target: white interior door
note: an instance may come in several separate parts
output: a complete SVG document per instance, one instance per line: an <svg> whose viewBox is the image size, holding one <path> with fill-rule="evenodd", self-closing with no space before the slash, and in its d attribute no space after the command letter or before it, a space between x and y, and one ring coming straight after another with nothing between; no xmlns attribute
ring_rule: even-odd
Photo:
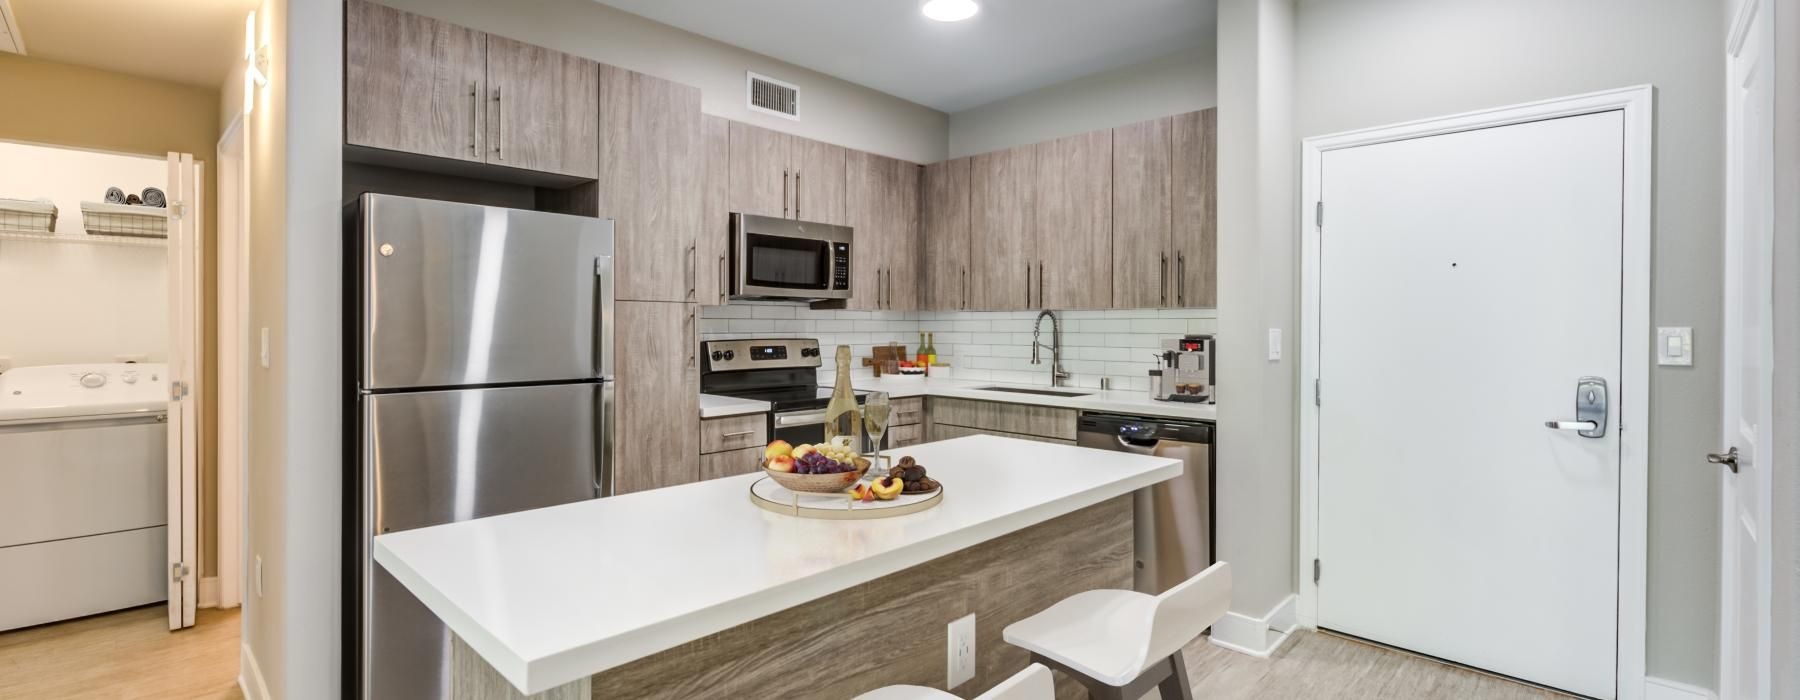
<svg viewBox="0 0 1800 700"><path fill-rule="evenodd" d="M1619 560L1621 317L1623 269L1624 113L1616 110L1331 150L1321 155L1319 271L1317 533L1317 621L1322 627L1589 696L1616 696ZM1593 437L1546 426L1546 421L1575 421L1579 379L1598 376L1609 389L1594 398L1610 407L1603 434Z"/></svg>
<svg viewBox="0 0 1800 700"><path fill-rule="evenodd" d="M168 230L169 327L168 354L170 397L168 412L168 545L169 575L168 612L170 630L194 625L198 576L198 400L200 384L200 236L204 206L203 167L189 154L170 153L167 200L171 209Z"/></svg>
<svg viewBox="0 0 1800 700"><path fill-rule="evenodd" d="M1771 65L1773 27L1767 2L1739 2L1729 44L1727 212L1723 361L1723 446L1736 456L1716 455L1714 459L1732 464L1736 469L1723 469L1723 507L1721 651L1721 698L1769 698L1772 600L1772 476L1767 466L1771 447L1773 330L1772 293L1773 159L1773 72Z"/></svg>

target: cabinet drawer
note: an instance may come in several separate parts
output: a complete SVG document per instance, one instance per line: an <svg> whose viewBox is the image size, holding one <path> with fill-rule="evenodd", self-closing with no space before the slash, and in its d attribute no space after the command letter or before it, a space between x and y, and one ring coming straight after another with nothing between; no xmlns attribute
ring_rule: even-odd
<svg viewBox="0 0 1800 700"><path fill-rule="evenodd" d="M929 433L929 440L933 442L972 435L989 435L1072 446L1077 443L1073 440L1069 440L1032 435L941 424L934 422Z"/></svg>
<svg viewBox="0 0 1800 700"><path fill-rule="evenodd" d="M912 425L923 423L924 397L913 397L911 398L895 399L891 401L891 427Z"/></svg>
<svg viewBox="0 0 1800 700"><path fill-rule="evenodd" d="M706 454L755 447L763 447L767 442L767 414L757 413L747 415L705 420L701 422L701 453Z"/></svg>
<svg viewBox="0 0 1800 700"><path fill-rule="evenodd" d="M1076 437L1076 410L986 401L934 397L931 401L932 423L975 428L983 432L1000 432L1073 441Z"/></svg>
<svg viewBox="0 0 1800 700"><path fill-rule="evenodd" d="M700 459L700 480L707 480L756 472L760 469L759 464L763 450L760 446L736 450L702 455Z"/></svg>
<svg viewBox="0 0 1800 700"><path fill-rule="evenodd" d="M890 449L910 446L924 442L924 426L916 423L909 425L898 425L890 427L888 431L888 443Z"/></svg>

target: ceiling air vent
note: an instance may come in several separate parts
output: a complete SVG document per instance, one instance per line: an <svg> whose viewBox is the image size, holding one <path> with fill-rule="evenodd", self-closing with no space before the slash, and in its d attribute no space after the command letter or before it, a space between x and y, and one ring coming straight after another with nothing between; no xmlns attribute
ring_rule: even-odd
<svg viewBox="0 0 1800 700"><path fill-rule="evenodd" d="M748 106L750 110L798 120L798 87L793 85L751 72L747 72L747 88Z"/></svg>

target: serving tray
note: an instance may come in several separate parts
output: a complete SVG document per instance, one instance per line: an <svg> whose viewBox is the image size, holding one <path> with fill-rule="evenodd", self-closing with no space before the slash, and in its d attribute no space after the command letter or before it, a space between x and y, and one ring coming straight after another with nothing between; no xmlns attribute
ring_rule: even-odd
<svg viewBox="0 0 1800 700"><path fill-rule="evenodd" d="M752 503L765 510L794 517L839 520L856 520L894 517L923 511L937 506L942 502L944 487L940 487L932 492L916 494L901 494L893 500L868 502L852 501L846 493L819 494L794 492L787 489L765 476L751 484L749 496Z"/></svg>

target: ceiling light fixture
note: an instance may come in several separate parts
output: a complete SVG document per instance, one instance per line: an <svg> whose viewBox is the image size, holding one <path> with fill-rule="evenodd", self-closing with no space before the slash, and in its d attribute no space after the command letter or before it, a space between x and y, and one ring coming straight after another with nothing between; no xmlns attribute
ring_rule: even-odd
<svg viewBox="0 0 1800 700"><path fill-rule="evenodd" d="M976 15L979 11L979 5L973 0L928 0L922 7L923 14L930 19L942 22L956 22L968 19Z"/></svg>

